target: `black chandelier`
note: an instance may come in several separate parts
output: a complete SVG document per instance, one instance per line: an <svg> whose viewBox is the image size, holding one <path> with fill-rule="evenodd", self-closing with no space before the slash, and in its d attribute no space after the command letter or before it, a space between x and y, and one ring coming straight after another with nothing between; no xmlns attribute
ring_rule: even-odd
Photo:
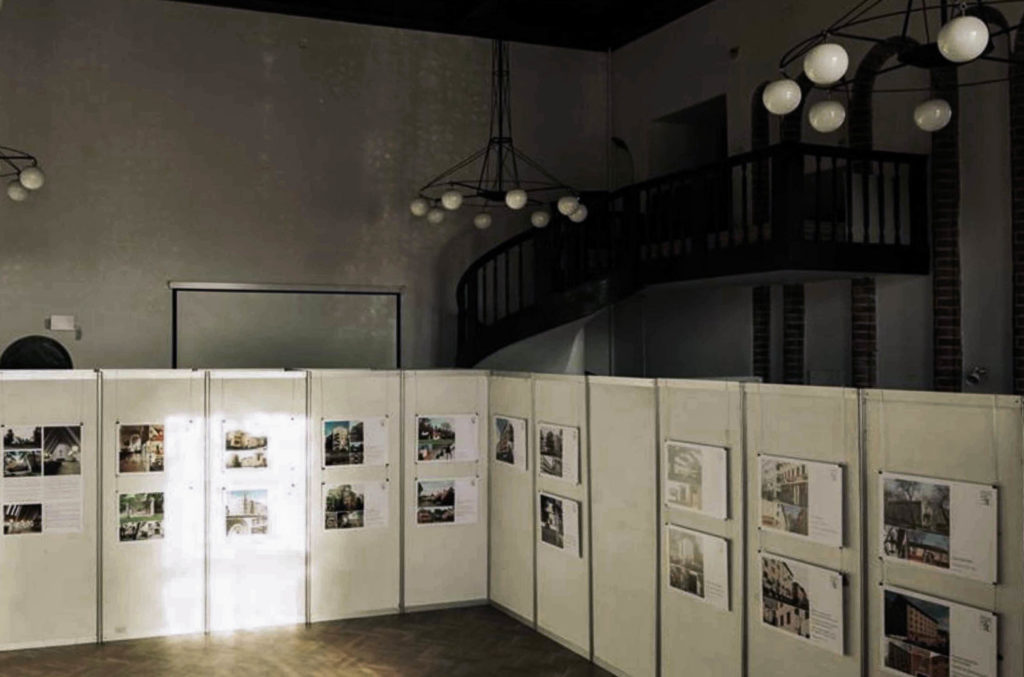
<svg viewBox="0 0 1024 677"><path fill-rule="evenodd" d="M980 0L953 2L946 0L861 0L822 31L795 44L780 58L779 69L784 77L766 85L762 102L770 112L780 115L791 113L799 107L803 94L800 84L786 72L801 58L803 74L810 87L826 91L829 97L809 108L808 116L811 126L819 132L831 132L842 126L847 113L841 103L832 99L832 94L838 90L848 93L851 81L848 77L849 57L844 47L833 39L889 44L897 58L894 64L876 71L875 75L893 72L909 66L925 69L959 66L977 61L989 61L1010 64L1010 56L995 56L993 38L1008 34L1021 27L1024 21L1011 26L994 5L1024 5L1024 0ZM946 127L952 117L952 108L944 99L931 99L918 105L914 112L914 122L923 131L934 132ZM1007 76L998 78L957 83L957 87L968 87L1009 80ZM898 34L874 35L882 24L900 25ZM877 88L874 92L901 92L928 91L928 88ZM911 36L912 30L925 37L923 43Z"/></svg>
<svg viewBox="0 0 1024 677"><path fill-rule="evenodd" d="M539 229L549 224L551 215L545 206L556 199L558 211L575 222L582 222L587 217L587 209L579 200L578 192L559 180L514 145L511 128L508 44L501 40L493 40L492 47L491 100L490 109L490 138L485 146L444 171L422 187L410 205L410 212L417 217L425 217L432 225L443 221L446 211L454 211L465 205L477 210L472 221L477 228L484 229L492 224L491 210L504 206L515 211L532 205L531 223Z"/></svg>
<svg viewBox="0 0 1024 677"><path fill-rule="evenodd" d="M31 192L42 187L45 181L45 176L39 167L37 158L29 153L0 145L0 180L8 181L6 191L8 196L12 201L19 202L25 201L30 196Z"/></svg>

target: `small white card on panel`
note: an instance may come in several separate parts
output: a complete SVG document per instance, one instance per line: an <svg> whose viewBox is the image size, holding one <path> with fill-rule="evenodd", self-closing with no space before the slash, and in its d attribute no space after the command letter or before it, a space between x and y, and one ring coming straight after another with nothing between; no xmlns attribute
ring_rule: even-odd
<svg viewBox="0 0 1024 677"><path fill-rule="evenodd" d="M478 478L444 478L442 479L421 479L416 482L417 493L416 512L417 525L468 524L478 522Z"/></svg>
<svg viewBox="0 0 1024 677"><path fill-rule="evenodd" d="M494 457L497 462L510 465L521 471L525 471L527 467L527 423L525 419L499 415L493 417L493 433Z"/></svg>
<svg viewBox="0 0 1024 677"><path fill-rule="evenodd" d="M997 522L998 490L990 485L960 482L909 475L883 473L880 478L882 502L881 511L881 551L884 558L944 570L957 575L989 583L997 582L998 527Z"/></svg>
<svg viewBox="0 0 1024 677"><path fill-rule="evenodd" d="M3 436L3 474L0 483L0 501L4 515L3 535L11 535L50 533L77 533L83 530L84 485L82 477L82 425L58 425L36 426L5 426Z"/></svg>
<svg viewBox="0 0 1024 677"><path fill-rule="evenodd" d="M665 527L669 587L686 595L697 598L712 606L725 611L730 609L728 543L726 539L670 524Z"/></svg>
<svg viewBox="0 0 1024 677"><path fill-rule="evenodd" d="M323 421L323 467L360 465L365 466L381 466L387 464L389 444L388 419L384 416L328 420Z"/></svg>
<svg viewBox="0 0 1024 677"><path fill-rule="evenodd" d="M581 557L580 530L580 503L568 498L541 492L538 497L539 503L539 536L541 543L556 549Z"/></svg>
<svg viewBox="0 0 1024 677"><path fill-rule="evenodd" d="M684 442L666 441L665 446L664 494L666 503L671 507L699 512L723 520L728 518L728 491L727 452L726 448Z"/></svg>
<svg viewBox="0 0 1024 677"><path fill-rule="evenodd" d="M880 660L884 672L915 676L948 675L952 677L998 677L997 616L990 612L893 587L883 586L882 591L883 622Z"/></svg>
<svg viewBox="0 0 1024 677"><path fill-rule="evenodd" d="M325 484L323 488L324 496L324 530L386 527L388 522L388 482L378 482L347 483L339 484Z"/></svg>
<svg viewBox="0 0 1024 677"><path fill-rule="evenodd" d="M417 435L417 462L460 462L475 461L479 459L478 441L478 420L475 414L463 415L420 415L416 417Z"/></svg>
<svg viewBox="0 0 1024 677"><path fill-rule="evenodd" d="M539 453L539 471L541 475L552 477L574 484L579 484L580 449L579 428L562 426L546 423L538 423Z"/></svg>
<svg viewBox="0 0 1024 677"><path fill-rule="evenodd" d="M761 528L784 532L836 547L843 546L843 468L838 464L815 462L793 458L759 455L760 523Z"/></svg>
<svg viewBox="0 0 1024 677"><path fill-rule="evenodd" d="M844 654L844 604L843 577L840 572L811 565L772 554L761 553L762 578L761 599L762 623L800 638L809 643L839 654Z"/></svg>

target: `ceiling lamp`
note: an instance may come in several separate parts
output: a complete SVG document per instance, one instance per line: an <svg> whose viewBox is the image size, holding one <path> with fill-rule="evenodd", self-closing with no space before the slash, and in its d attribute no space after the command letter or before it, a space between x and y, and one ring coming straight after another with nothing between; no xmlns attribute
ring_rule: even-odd
<svg viewBox="0 0 1024 677"><path fill-rule="evenodd" d="M766 85L761 100L768 111L779 116L795 112L806 94L787 72L799 61L811 88L825 90L829 99L813 104L808 111L808 120L815 130L826 134L841 127L846 117L845 107L832 96L844 92L848 98L851 82L847 49L836 40L900 45L891 64L877 72L878 76L909 66L925 69L956 66L981 60L1010 64L1010 55L994 57L992 38L1011 34L1019 29L1024 22L991 30L983 19L994 15L986 5L1024 4L1024 0L982 0L953 2L949 0L860 0L836 21L790 48L780 59L781 78ZM952 120L952 108L947 100L932 99L918 105L913 112L915 123L922 131L934 132L945 128ZM930 92L930 87L875 88L874 93L897 92ZM1008 80L1008 72L1005 77L970 81L958 80L958 87L969 87ZM893 24L902 24L902 31L897 37L892 34Z"/></svg>
<svg viewBox="0 0 1024 677"><path fill-rule="evenodd" d="M550 222L551 216L549 212L544 210L536 210L531 215L531 224L537 228L545 228Z"/></svg>
<svg viewBox="0 0 1024 677"><path fill-rule="evenodd" d="M38 166L38 160L30 154L16 149L0 146L0 178L8 180L7 195L12 201L22 202L28 199L32 192L42 188L45 182L45 176L43 172Z"/></svg>
<svg viewBox="0 0 1024 677"><path fill-rule="evenodd" d="M439 224L445 215L438 206L450 211L458 210L465 203L477 211L472 221L477 228L483 229L491 226L491 216L487 211L503 205L516 212L530 205L541 207L557 199L559 212L567 216L578 211L579 199L577 191L555 178L535 161L514 146L511 131L508 45L503 40L493 40L492 45L492 68L490 138L485 146L443 172L421 188L417 197L410 202L410 212L417 217L425 217L430 224ZM539 208L531 213L531 223L537 227L545 227L550 219L550 212ZM541 212L548 219L538 226Z"/></svg>

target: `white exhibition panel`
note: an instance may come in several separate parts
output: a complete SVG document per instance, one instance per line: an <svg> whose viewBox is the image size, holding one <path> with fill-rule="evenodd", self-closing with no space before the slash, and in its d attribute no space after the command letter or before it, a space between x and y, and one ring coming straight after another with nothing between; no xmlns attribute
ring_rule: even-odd
<svg viewBox="0 0 1024 677"><path fill-rule="evenodd" d="M488 425L488 372L469 370L404 372L404 474L405 478L404 521L404 578L403 605L406 609L459 603L484 602L488 599ZM417 462L418 434L417 421L420 416L460 416L476 416L476 446L479 458L474 461ZM474 484L476 491L476 516L472 522L460 523L460 515L455 523L418 524L417 485L420 480L460 480Z"/></svg>
<svg viewBox="0 0 1024 677"><path fill-rule="evenodd" d="M658 525L662 532L669 523L728 540L729 592L729 610L724 611L698 598L670 587L665 543L659 550L661 625L661 674L667 676L708 675L737 677L744 674L744 574L746 570L744 539L745 507L744 500L745 464L743 440L743 385L734 382L712 381L659 380L659 488L665 475L664 448L667 441L686 442L727 449L728 515L726 520L671 506L659 490L661 512Z"/></svg>
<svg viewBox="0 0 1024 677"><path fill-rule="evenodd" d="M535 624L534 589L535 582L534 557L535 547L533 523L535 497L533 463L529 459L525 470L511 464L495 461L496 430L494 420L498 415L526 420L526 439L516 440L517 452L525 453L531 460L534 433L532 379L530 374L495 374L490 377L490 415L487 421L489 433L488 457L491 470L490 503L490 600L530 624Z"/></svg>
<svg viewBox="0 0 1024 677"><path fill-rule="evenodd" d="M997 616L999 675L1024 675L1024 566L1022 552L1024 479L1021 398L1013 396L975 395L877 390L862 393L865 434L868 578L871 586L890 586L992 612ZM883 472L981 484L998 490L997 583L972 580L933 566L881 559L881 543L883 492L879 478ZM881 594L868 595L867 675L898 674L883 668L884 619Z"/></svg>
<svg viewBox="0 0 1024 677"><path fill-rule="evenodd" d="M652 677L657 674L658 522L658 484L657 393L654 380L601 377L588 377L592 539L593 613L593 650L595 663L632 677Z"/></svg>
<svg viewBox="0 0 1024 677"><path fill-rule="evenodd" d="M306 617L306 589L307 381L305 372L240 371L212 371L209 378L208 499L209 568L208 627L214 631L263 626L303 623ZM266 467L242 459L240 467L227 467L232 461L225 446L228 433L239 434L246 459L258 458L258 450L262 444Z"/></svg>
<svg viewBox="0 0 1024 677"><path fill-rule="evenodd" d="M310 530L310 619L315 622L380 613L398 613L400 605L401 517L400 501L401 427L401 373L388 371L311 371L310 475L309 520ZM326 528L324 488L348 484L363 485L367 483L386 487L386 521L380 526L367 523L357 528ZM386 462L377 465L367 456L363 464L325 465L325 423L336 421L362 421L365 427L377 422L386 429ZM363 445L371 444L372 436L366 432Z"/></svg>
<svg viewBox="0 0 1024 677"><path fill-rule="evenodd" d="M4 434L14 426L81 426L80 446L77 450L81 481L80 528L69 532L47 532L45 511L41 518L42 532L0 536L0 650L92 642L97 640L97 435L98 376L92 371L34 372L0 372L0 418ZM4 477L0 490L6 497L8 479Z"/></svg>
<svg viewBox="0 0 1024 677"><path fill-rule="evenodd" d="M855 389L745 384L748 543L747 584L748 660L759 676L814 677L827 674L836 677L853 677L861 675L863 645L862 630L863 604L861 497L862 470L860 457L858 393ZM762 502L759 466L760 454L839 465L842 473L842 547L836 547L795 535L761 527L760 515ZM837 617L843 627L842 654L835 653L785 629L768 626L762 619L762 575L759 559L762 552L841 573L846 593ZM816 602L812 598L810 604L813 627Z"/></svg>
<svg viewBox="0 0 1024 677"><path fill-rule="evenodd" d="M534 430L532 437L534 452L531 456L537 491L579 502L580 536L580 554L559 550L542 543L537 543L536 570L537 587L536 612L538 629L588 659L591 655L591 620L589 494L589 460L586 385L585 376L534 375ZM540 473L540 446L537 432L543 423L579 429L579 483L566 482ZM535 508L535 542L541 538L541 524L539 508Z"/></svg>
<svg viewBox="0 0 1024 677"><path fill-rule="evenodd" d="M115 370L102 372L103 579L102 596L103 640L112 640L200 632L204 630L205 577L204 506L205 437L205 372L177 370ZM163 508L159 515L146 515L158 529L144 538L121 533L121 498L155 494L161 495ZM143 454L126 452L122 462L122 433L126 441L135 436L135 449L139 448L138 436L134 431L146 428L162 431L162 459L159 466L147 461L140 468L132 458ZM132 524L126 515L126 526Z"/></svg>

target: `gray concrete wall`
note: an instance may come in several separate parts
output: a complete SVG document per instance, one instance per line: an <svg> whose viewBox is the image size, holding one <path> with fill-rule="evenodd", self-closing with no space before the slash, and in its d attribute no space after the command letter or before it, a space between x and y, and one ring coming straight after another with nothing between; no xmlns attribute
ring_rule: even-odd
<svg viewBox="0 0 1024 677"><path fill-rule="evenodd" d="M528 225L527 214L482 233L473 229L468 212L437 227L410 218L406 205L420 184L485 143L488 123L490 43L486 40L331 22L155 0L13 0L0 12L0 143L36 153L48 177L47 186L28 203L0 202L3 254L0 259L0 347L25 334L42 333L46 315L75 313L84 332L81 341L65 341L78 367L169 367L171 338L169 280L405 286L403 328L405 367L443 366L454 362L455 281L474 257ZM606 55L515 44L511 51L516 143L564 180L588 189L605 186Z"/></svg>

